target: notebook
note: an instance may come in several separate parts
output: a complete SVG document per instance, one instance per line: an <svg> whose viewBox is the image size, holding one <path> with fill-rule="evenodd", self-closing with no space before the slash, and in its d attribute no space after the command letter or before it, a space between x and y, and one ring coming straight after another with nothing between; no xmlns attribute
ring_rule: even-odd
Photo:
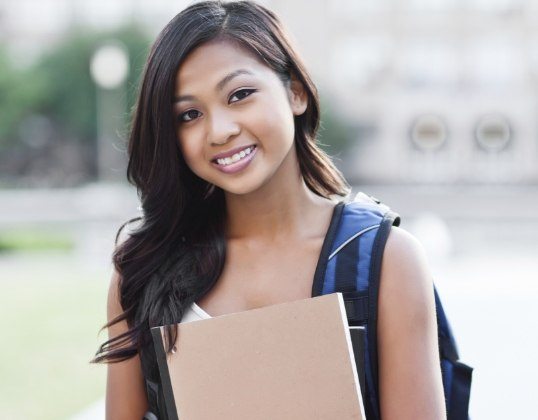
<svg viewBox="0 0 538 420"><path fill-rule="evenodd" d="M341 292L325 295L179 324L175 353L165 353L164 338L164 327L156 327L151 330L160 373L167 412L169 420L206 420L210 419L229 420L303 420L365 419L361 390L364 380L362 360L364 350L363 329L354 328L350 331Z"/></svg>

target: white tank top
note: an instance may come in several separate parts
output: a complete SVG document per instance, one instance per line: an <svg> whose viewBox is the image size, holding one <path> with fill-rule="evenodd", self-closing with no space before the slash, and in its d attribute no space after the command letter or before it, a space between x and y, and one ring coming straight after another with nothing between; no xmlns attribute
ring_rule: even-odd
<svg viewBox="0 0 538 420"><path fill-rule="evenodd" d="M211 318L212 317L208 314L200 307L195 303L192 303L192 304L189 309L185 312L181 321L182 322L187 322L194 321Z"/></svg>

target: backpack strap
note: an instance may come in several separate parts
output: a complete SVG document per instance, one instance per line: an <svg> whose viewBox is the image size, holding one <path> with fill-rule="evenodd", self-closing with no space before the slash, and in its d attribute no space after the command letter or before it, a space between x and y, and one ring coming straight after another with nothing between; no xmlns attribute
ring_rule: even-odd
<svg viewBox="0 0 538 420"><path fill-rule="evenodd" d="M369 283L368 338L370 365L372 373L372 380L374 388L377 397L379 387L378 378L378 364L377 341L377 307L379 291L382 259L385 246L390 230L393 225L399 226L400 218L397 214L389 210L384 215L382 219L373 245L371 258ZM376 411L380 413L379 405L376 406ZM380 398L376 397L377 403L379 404L379 399Z"/></svg>
<svg viewBox="0 0 538 420"><path fill-rule="evenodd" d="M377 352L377 301L379 290L379 281L383 252L391 227L400 225L400 217L377 199L360 192L353 200L346 203L343 207L338 226L332 241L332 247L327 259L322 294L337 292L342 293L350 325L366 325L365 356L366 398L364 398L367 417L374 419L379 418Z"/></svg>

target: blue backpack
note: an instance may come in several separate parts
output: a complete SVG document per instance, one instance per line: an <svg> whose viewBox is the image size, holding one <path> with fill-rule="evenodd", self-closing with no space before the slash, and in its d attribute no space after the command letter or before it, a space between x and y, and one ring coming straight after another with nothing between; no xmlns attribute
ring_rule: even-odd
<svg viewBox="0 0 538 420"><path fill-rule="evenodd" d="M382 256L385 244L392 226L400 226L400 217L377 199L360 192L353 201L341 203L337 206L322 249L320 261L314 277L313 296L317 296L337 292L342 293L350 326L363 326L364 330L363 362L365 386L362 390L366 416L368 420L380 419L378 387L377 338L377 304ZM437 292L434 286L442 376L448 420L469 420L468 412L472 374L472 368L460 362L454 337Z"/></svg>

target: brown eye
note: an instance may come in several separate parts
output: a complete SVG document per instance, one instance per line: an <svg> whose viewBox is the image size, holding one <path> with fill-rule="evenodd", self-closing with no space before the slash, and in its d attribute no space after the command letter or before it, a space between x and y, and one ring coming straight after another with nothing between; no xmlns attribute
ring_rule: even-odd
<svg viewBox="0 0 538 420"><path fill-rule="evenodd" d="M239 101L250 95L257 90L255 89L242 89L237 91L230 97L230 99L237 96ZM236 101L230 101L233 102L238 102Z"/></svg>
<svg viewBox="0 0 538 420"><path fill-rule="evenodd" d="M195 117L196 119L196 113L199 113L199 111L192 109L180 114L178 118L179 122L187 122L192 121ZM188 119L185 119L185 117L188 117Z"/></svg>

